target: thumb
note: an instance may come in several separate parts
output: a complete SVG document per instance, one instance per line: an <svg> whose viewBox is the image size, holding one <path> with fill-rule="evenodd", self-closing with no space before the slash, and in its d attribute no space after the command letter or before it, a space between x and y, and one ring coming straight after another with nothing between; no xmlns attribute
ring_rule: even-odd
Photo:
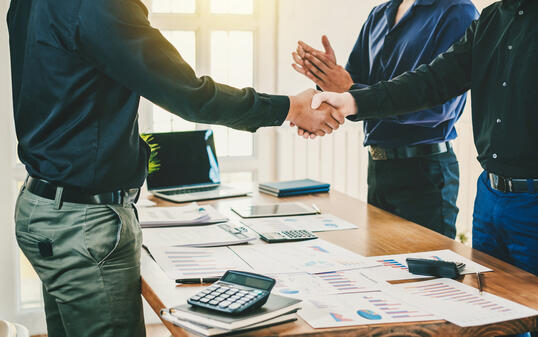
<svg viewBox="0 0 538 337"><path fill-rule="evenodd" d="M322 38L322 43L324 47L326 53L334 57L335 53L333 49L327 36L325 35L323 35Z"/></svg>
<svg viewBox="0 0 538 337"><path fill-rule="evenodd" d="M313 109L318 109L321 105L321 104L325 102L329 104L338 109L340 107L341 103L340 95L338 93L330 92L322 92L313 96L311 107Z"/></svg>

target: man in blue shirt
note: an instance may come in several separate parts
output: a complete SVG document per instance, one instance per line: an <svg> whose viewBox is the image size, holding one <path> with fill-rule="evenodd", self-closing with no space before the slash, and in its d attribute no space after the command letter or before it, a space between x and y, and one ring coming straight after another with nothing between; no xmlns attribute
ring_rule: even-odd
<svg viewBox="0 0 538 337"><path fill-rule="evenodd" d="M369 119L364 121L365 146L369 146L368 189L368 202L454 239L456 232L455 224L458 211L456 204L459 185L459 169L457 160L449 141L456 138L455 124L462 112L467 98L462 95L434 108L383 119ZM345 92L351 89L357 89L393 78L424 63L428 63L445 51L462 36L473 20L478 19L478 12L470 0L393 0L374 8L363 26L345 69L336 64L336 58L327 37L321 38L326 52L318 51L300 41L297 53L293 53L295 70L311 79L324 91Z"/></svg>

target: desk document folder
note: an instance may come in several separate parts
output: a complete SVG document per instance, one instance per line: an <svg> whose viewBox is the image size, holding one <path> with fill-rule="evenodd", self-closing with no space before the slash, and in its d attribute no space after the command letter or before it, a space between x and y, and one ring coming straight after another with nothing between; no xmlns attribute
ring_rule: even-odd
<svg viewBox="0 0 538 337"><path fill-rule="evenodd" d="M260 184L259 187L260 192L270 194L274 196L281 197L299 195L315 193L328 192L330 188L330 184L325 183L309 179L304 179L302 180L298 180L279 182L268 183Z"/></svg>

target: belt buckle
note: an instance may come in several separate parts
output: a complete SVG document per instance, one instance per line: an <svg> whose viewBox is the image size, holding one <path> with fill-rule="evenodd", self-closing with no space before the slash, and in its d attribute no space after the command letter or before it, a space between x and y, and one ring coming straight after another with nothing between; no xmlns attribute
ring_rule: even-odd
<svg viewBox="0 0 538 337"><path fill-rule="evenodd" d="M492 188L501 192L504 193L512 192L513 188L512 187L512 183L511 179L502 177L494 174L490 174L490 181Z"/></svg>
<svg viewBox="0 0 538 337"><path fill-rule="evenodd" d="M371 155L373 160L386 160L388 159L386 150L384 148L376 146L370 146L369 149L369 151Z"/></svg>

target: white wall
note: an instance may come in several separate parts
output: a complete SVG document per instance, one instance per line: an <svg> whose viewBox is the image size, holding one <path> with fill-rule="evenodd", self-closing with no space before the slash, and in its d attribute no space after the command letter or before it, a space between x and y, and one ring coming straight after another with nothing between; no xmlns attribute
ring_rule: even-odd
<svg viewBox="0 0 538 337"><path fill-rule="evenodd" d="M292 60L291 53L296 48L297 40L303 40L321 49L321 35L326 34L331 41L339 63L344 66L362 26L373 6L385 2L380 0L281 0L279 4L278 41L278 70L277 89L282 94L293 94L312 86L312 82L295 72L291 67ZM366 200L367 152L362 145L363 136L362 123L352 123L348 122L343 129L320 140L306 141L294 136L294 131L290 128L282 128L278 130L277 147L277 174L279 179L294 179L306 177L317 178L332 183L334 189L347 193L362 200ZM473 143L470 106L469 100L463 117L456 126L460 136L454 143L456 153L460 162L460 189L458 201L460 212L458 219L458 228L460 232L467 233L471 230L473 201L476 190L475 183L481 169L476 160L476 151ZM474 2L479 10L494 1L491 0L479 0Z"/></svg>

